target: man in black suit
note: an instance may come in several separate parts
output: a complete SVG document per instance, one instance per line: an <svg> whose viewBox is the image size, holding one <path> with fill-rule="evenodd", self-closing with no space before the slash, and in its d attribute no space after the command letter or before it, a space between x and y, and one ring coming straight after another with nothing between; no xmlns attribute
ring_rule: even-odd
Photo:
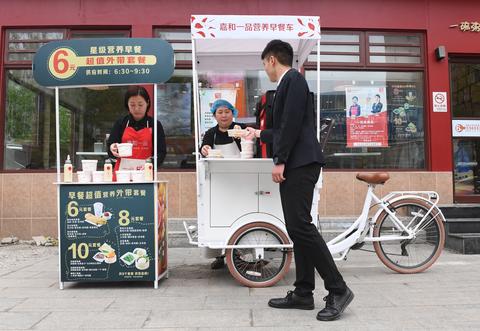
<svg viewBox="0 0 480 331"><path fill-rule="evenodd" d="M272 180L280 185L280 194L287 231L294 245L294 254L296 269L295 289L288 292L286 297L271 299L268 303L270 307L279 308L314 309L313 291L315 287L314 270L316 269L324 280L325 287L329 293L325 300L327 306L316 315L319 320L336 320L352 300L354 295L346 285L336 266L325 242L314 225L310 214L315 186L324 161L320 145L316 137L313 103L306 80L298 71L292 68L293 50L290 44L279 40L272 40L265 48L261 56L265 70L271 81L278 83L273 106L273 128L261 131L248 128L250 135L254 134L264 142L273 144L273 157L274 167L272 171Z"/></svg>

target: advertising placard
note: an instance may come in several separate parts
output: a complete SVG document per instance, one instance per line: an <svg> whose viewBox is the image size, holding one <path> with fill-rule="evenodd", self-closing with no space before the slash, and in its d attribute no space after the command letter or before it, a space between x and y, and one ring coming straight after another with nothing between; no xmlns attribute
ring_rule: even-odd
<svg viewBox="0 0 480 331"><path fill-rule="evenodd" d="M347 106L346 113L347 135L347 147L388 147L388 129L387 122L388 120L386 98L386 89L384 86L380 87L360 86L350 86L346 88L346 101Z"/></svg>
<svg viewBox="0 0 480 331"><path fill-rule="evenodd" d="M151 38L100 38L98 39L83 39L65 40L50 42L41 47L35 55L33 62L33 72L35 81L40 85L50 87L97 85L107 85L161 83L167 81L173 73L174 67L174 53L170 44L164 40Z"/></svg>
<svg viewBox="0 0 480 331"><path fill-rule="evenodd" d="M130 184L85 185L77 184L60 186L60 231L61 281L126 281L130 280L141 281L152 281L156 280L155 259L155 235L154 190L154 184ZM166 243L162 243L165 248L165 269L166 267ZM162 230L163 236L159 243L164 241L165 235ZM163 217L162 222L167 219Z"/></svg>

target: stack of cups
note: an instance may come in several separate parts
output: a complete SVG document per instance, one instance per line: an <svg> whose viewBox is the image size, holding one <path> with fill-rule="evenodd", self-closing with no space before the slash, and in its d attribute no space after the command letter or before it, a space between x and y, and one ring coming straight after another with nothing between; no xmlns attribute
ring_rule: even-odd
<svg viewBox="0 0 480 331"><path fill-rule="evenodd" d="M246 140L242 139L241 143L241 147L242 151L240 153L241 158L244 159L248 159L253 158L254 152L253 145L254 147L254 142L251 140Z"/></svg>
<svg viewBox="0 0 480 331"><path fill-rule="evenodd" d="M98 160L82 160L82 171L77 172L78 180L79 182L83 182L83 183L92 181L92 173L96 171L97 170L97 166Z"/></svg>

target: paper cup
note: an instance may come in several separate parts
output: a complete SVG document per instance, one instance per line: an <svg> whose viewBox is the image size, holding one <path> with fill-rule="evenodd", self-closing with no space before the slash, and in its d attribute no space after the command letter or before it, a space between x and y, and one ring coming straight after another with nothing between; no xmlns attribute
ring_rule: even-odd
<svg viewBox="0 0 480 331"><path fill-rule="evenodd" d="M78 182L81 183L87 183L91 182L92 178L91 176L91 172L87 171L78 171L77 174Z"/></svg>
<svg viewBox="0 0 480 331"><path fill-rule="evenodd" d="M92 178L93 182L103 182L104 177L103 179L104 172L102 171L93 171L92 174Z"/></svg>
<svg viewBox="0 0 480 331"><path fill-rule="evenodd" d="M145 181L145 178L144 171L140 171L136 170L138 171L132 171L131 174L133 183L134 182L140 182Z"/></svg>
<svg viewBox="0 0 480 331"><path fill-rule="evenodd" d="M117 144L118 152L118 153L120 156L121 157L128 157L132 156L132 152L133 144L131 143L119 143L121 144Z"/></svg>
<svg viewBox="0 0 480 331"><path fill-rule="evenodd" d="M103 207L104 207L103 203L99 202L93 203L94 211L95 216L100 217L102 214L103 216Z"/></svg>
<svg viewBox="0 0 480 331"><path fill-rule="evenodd" d="M85 172L93 172L97 170L97 166L98 160L82 160L82 170Z"/></svg>
<svg viewBox="0 0 480 331"><path fill-rule="evenodd" d="M253 158L254 154L253 152L246 152L242 151L241 153L240 151L240 157L243 159L249 159Z"/></svg>
<svg viewBox="0 0 480 331"><path fill-rule="evenodd" d="M116 171L117 182L130 182L131 178L131 171L121 170L117 170L119 171Z"/></svg>

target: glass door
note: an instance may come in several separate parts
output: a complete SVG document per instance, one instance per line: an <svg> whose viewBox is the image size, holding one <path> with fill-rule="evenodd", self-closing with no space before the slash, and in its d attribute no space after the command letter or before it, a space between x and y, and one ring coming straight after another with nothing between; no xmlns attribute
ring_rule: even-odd
<svg viewBox="0 0 480 331"><path fill-rule="evenodd" d="M480 58L476 58L454 58L450 59L451 96L452 114L453 151L454 197L455 202L464 203L480 203L480 82Z"/></svg>

